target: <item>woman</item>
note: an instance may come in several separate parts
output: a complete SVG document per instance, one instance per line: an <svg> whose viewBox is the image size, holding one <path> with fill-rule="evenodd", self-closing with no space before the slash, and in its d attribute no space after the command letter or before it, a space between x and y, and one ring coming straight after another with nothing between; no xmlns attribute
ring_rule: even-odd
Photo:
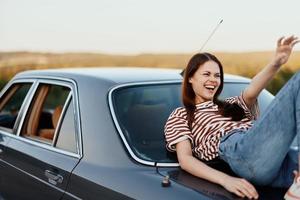
<svg viewBox="0 0 300 200"><path fill-rule="evenodd" d="M171 114L165 126L165 134L168 151L176 151L179 163L182 169L196 176L210 181L219 184L229 191L241 197L258 199L258 193L252 184L288 187L293 182L292 171L297 169L298 164L296 152L289 153L289 148L295 136L300 133L300 72L293 77L278 94L262 117L258 118L257 99L258 95L266 86L283 64L287 62L295 44L299 42L297 37L291 36L286 38L282 37L278 40L275 55L269 64L253 78L249 86L244 90L240 96L228 98L223 102L217 99L223 88L223 69L221 64L215 56L207 53L200 53L193 56L186 67L184 74L182 95L184 107L175 109ZM233 171L242 178L233 177L206 165L204 161L209 161L218 157L227 162Z"/></svg>

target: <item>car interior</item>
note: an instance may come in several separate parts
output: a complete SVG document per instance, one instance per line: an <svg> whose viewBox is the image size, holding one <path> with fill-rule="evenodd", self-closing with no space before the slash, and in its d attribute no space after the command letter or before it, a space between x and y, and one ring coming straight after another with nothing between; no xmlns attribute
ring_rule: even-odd
<svg viewBox="0 0 300 200"><path fill-rule="evenodd" d="M42 84L38 89L30 106L29 111L25 119L25 124L22 130L21 135L27 138L40 141L47 143L52 143L54 138L55 132L58 127L58 123L62 114L62 110L65 103L67 97L68 91L59 86L55 86L50 85L46 84ZM52 101L56 94L55 90L56 90L60 87L64 93L63 98L55 98L55 101ZM53 103L49 104L50 98ZM54 87L58 87L58 88L54 88Z"/></svg>
<svg viewBox="0 0 300 200"><path fill-rule="evenodd" d="M153 87L154 86L148 87L143 87L129 88L119 92L116 96L116 103L117 115L120 121L120 125L127 140L136 154L140 157L145 160L161 162L174 160L174 156L169 157L170 153L166 151L164 137L164 125L173 108L179 105L176 97L173 98L172 92L169 88L161 86ZM178 92L174 93L178 95Z"/></svg>

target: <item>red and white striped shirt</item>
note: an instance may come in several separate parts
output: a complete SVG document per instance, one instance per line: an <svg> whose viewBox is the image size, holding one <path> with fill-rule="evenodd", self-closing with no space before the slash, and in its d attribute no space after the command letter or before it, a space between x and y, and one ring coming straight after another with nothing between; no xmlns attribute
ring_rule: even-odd
<svg viewBox="0 0 300 200"><path fill-rule="evenodd" d="M180 107L174 110L170 115L166 123L165 128L165 136L167 144L166 145L167 149L172 152L176 151L176 144L184 140L189 139L191 143L192 147L193 154L200 159L208 161L218 157L218 153L220 141L220 138L228 133L233 130L237 129L248 130L252 125L252 120L257 119L259 111L258 110L258 104L256 103L251 110L247 107L241 95L225 99L226 102L231 103L237 103L240 107L244 109L246 117L240 121L234 121L229 117L224 117L218 113L218 106L211 101L204 102L196 105L196 108L194 117L194 121L192 124L192 131L188 126L187 115L186 111L184 107Z"/></svg>

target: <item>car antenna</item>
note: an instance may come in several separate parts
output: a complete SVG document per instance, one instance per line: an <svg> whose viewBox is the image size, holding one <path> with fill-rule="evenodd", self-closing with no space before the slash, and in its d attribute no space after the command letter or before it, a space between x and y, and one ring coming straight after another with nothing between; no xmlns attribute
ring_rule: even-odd
<svg viewBox="0 0 300 200"><path fill-rule="evenodd" d="M217 25L213 30L207 39L203 44L200 49L199 52L201 52L203 48L204 48L207 43L211 38L219 27L223 21L223 19L221 19ZM183 69L180 73L180 74L183 78L185 70L186 69Z"/></svg>
<svg viewBox="0 0 300 200"><path fill-rule="evenodd" d="M165 175L159 172L158 165L157 167L158 162L156 161L155 161L154 165L156 169L156 173L157 173L162 176L163 176L163 181L162 179L161 186L164 187L170 187L171 185L171 183L169 175Z"/></svg>
<svg viewBox="0 0 300 200"><path fill-rule="evenodd" d="M210 39L214 34L219 27L223 21L223 19L221 19L217 25L213 30L207 39L202 46L201 45L200 51L200 53Z"/></svg>

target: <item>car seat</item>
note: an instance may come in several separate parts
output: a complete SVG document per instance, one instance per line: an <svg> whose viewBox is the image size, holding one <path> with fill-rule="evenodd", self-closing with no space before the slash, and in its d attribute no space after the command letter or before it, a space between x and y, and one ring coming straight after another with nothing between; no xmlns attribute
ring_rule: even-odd
<svg viewBox="0 0 300 200"><path fill-rule="evenodd" d="M55 130L57 127L58 122L60 118L62 111L62 106L60 105L56 107L53 112L52 116L52 120L53 128L49 129L40 129L38 133L38 134L40 137L52 140L54 136Z"/></svg>

